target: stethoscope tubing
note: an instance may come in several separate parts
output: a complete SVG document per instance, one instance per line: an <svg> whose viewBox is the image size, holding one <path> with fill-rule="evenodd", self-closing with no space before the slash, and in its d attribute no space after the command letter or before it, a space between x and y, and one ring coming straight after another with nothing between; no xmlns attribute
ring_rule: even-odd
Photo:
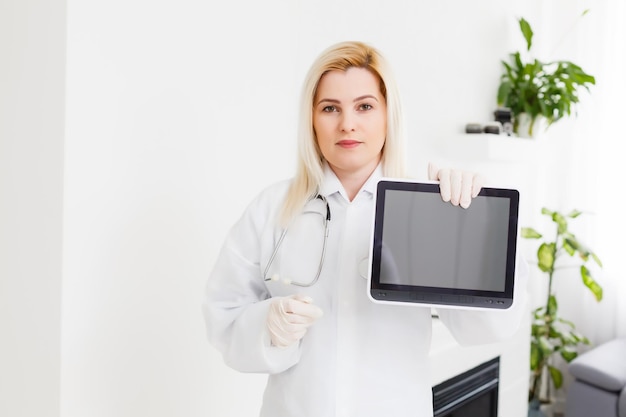
<svg viewBox="0 0 626 417"><path fill-rule="evenodd" d="M317 283L321 274L325 258L328 234L329 236L329 223L331 219L331 214L329 204L326 198L320 194L318 194L309 200L318 199L322 200L326 206L326 215L324 218L324 235L320 260L316 274L314 278L311 282L306 284L294 281L289 281L285 283L301 287L310 287ZM282 232L263 272L264 281L270 281L275 279L272 277L267 277L267 273L272 265L286 235L290 226L289 224Z"/></svg>

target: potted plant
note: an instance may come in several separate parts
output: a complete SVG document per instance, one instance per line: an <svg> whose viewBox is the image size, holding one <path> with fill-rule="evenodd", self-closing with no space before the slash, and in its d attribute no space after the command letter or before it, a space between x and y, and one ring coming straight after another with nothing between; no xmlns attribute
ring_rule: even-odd
<svg viewBox="0 0 626 417"><path fill-rule="evenodd" d="M545 208L540 211L554 222L555 229L548 238L530 227L521 227L521 237L528 239L543 239L537 251L537 267L548 276L547 287L547 297L544 305L537 308L532 312L530 368L531 372L529 394L530 409L537 408L542 403L549 403L551 399L551 388L557 389L562 386L563 374L553 363L558 354L568 363L578 355L577 348L580 344L590 344L589 340L577 331L574 323L559 316L557 296L553 288L554 273L564 266L557 262L562 255L578 256L580 273L584 285L593 295L597 301L601 301L603 296L602 288L594 279L587 265L588 261L592 260L602 268L602 263L596 254L582 244L568 228L568 219L576 219L582 212L575 210L565 214Z"/></svg>
<svg viewBox="0 0 626 417"><path fill-rule="evenodd" d="M527 137L533 137L536 132L535 123L541 118L545 119L546 129L552 124L565 117L570 116L575 104L579 102L579 90L583 88L589 91L589 87L595 84L595 77L588 74L579 66L569 61L561 61L543 62L537 59L530 59L525 63L520 51L510 54L510 62L502 61L504 71L501 77L497 95L498 106L510 109L513 120L513 130L518 136ZM524 18L519 18L519 26L527 44L526 52L530 53L532 45L533 32L531 26ZM523 127L525 120L528 127ZM584 11L583 16L588 12Z"/></svg>

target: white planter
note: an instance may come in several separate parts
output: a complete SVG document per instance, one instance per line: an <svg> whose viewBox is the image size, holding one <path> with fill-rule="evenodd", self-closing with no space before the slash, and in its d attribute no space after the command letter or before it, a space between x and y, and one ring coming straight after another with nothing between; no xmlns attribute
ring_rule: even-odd
<svg viewBox="0 0 626 417"><path fill-rule="evenodd" d="M533 121L528 114L522 113L516 116L517 122L517 131L515 132L519 137L536 139L545 129L545 119L541 116L537 116Z"/></svg>
<svg viewBox="0 0 626 417"><path fill-rule="evenodd" d="M544 404L540 404L536 402L529 402L528 407L528 417L564 417L563 406L562 404L555 402Z"/></svg>

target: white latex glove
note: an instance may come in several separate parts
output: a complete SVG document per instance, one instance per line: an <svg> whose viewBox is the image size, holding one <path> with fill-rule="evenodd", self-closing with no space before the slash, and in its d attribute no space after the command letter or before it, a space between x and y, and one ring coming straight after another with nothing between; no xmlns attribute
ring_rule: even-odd
<svg viewBox="0 0 626 417"><path fill-rule="evenodd" d="M272 346L287 347L299 341L306 334L307 328L323 315L323 311L312 303L312 298L299 294L286 297L276 297L271 301L267 319L267 326L270 334Z"/></svg>
<svg viewBox="0 0 626 417"><path fill-rule="evenodd" d="M470 206L472 198L475 198L479 193L482 187L483 179L480 175L472 172L450 169L440 169L432 163L428 164L428 175L430 180L436 181L440 181L440 191L442 199L446 202L450 201L455 206L461 205L461 207L466 208Z"/></svg>

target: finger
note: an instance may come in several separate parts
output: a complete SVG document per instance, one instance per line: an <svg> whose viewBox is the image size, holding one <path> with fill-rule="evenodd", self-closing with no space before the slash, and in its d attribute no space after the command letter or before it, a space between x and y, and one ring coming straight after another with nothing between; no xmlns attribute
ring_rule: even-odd
<svg viewBox="0 0 626 417"><path fill-rule="evenodd" d="M320 317L323 315L323 311L317 306L309 303L313 300L309 297L301 295L294 295L282 300L281 305L281 312L282 319L285 324L304 325L310 325ZM299 301L304 298L307 302Z"/></svg>
<svg viewBox="0 0 626 417"><path fill-rule="evenodd" d="M322 310L317 306L313 304L305 303L294 299L290 299L292 300L288 300L288 310L294 315L302 317L311 321L317 319L323 315Z"/></svg>
<svg viewBox="0 0 626 417"><path fill-rule="evenodd" d="M458 206L461 198L462 192L462 181L463 179L462 172L457 170L452 170L450 174L450 201L454 206Z"/></svg>
<svg viewBox="0 0 626 417"><path fill-rule="evenodd" d="M433 163L429 161L428 166L428 176L429 180L435 181L439 180L438 175L439 168Z"/></svg>
<svg viewBox="0 0 626 417"><path fill-rule="evenodd" d="M481 175L477 174L473 176L472 193L472 198L473 198L477 197L480 192L482 188L484 183L484 179Z"/></svg>
<svg viewBox="0 0 626 417"><path fill-rule="evenodd" d="M464 171L462 174L461 186L460 203L461 207L466 208L470 206L472 198L473 191L473 187L474 175L472 172Z"/></svg>
<svg viewBox="0 0 626 417"><path fill-rule="evenodd" d="M314 323L310 322L302 322L304 323L288 321L290 322L286 322L284 318L280 324L280 328L283 332L290 333L294 333L301 332L307 329L311 325ZM298 320L304 320L304 318L298 316ZM293 317L289 317L289 320L293 320Z"/></svg>
<svg viewBox="0 0 626 417"><path fill-rule="evenodd" d="M290 314L294 312L293 310L295 305L296 305L296 302L303 302L299 300L306 300L306 296L295 294L297 295L291 295L287 297L284 298L281 303L281 306L283 314Z"/></svg>
<svg viewBox="0 0 626 417"><path fill-rule="evenodd" d="M440 193L443 201L446 202L450 201L451 197L451 188L450 169L442 169L438 171L437 176L440 182L439 187L440 185Z"/></svg>
<svg viewBox="0 0 626 417"><path fill-rule="evenodd" d="M281 304L287 304L286 300L284 303L281 303L280 313L274 316L270 319L275 327L276 328L283 332L288 332L292 333L297 331L301 331L302 329L307 327L312 324L313 320L311 318L285 311L290 308Z"/></svg>
<svg viewBox="0 0 626 417"><path fill-rule="evenodd" d="M294 310L294 313L297 314L316 319L323 315L323 311L318 307L313 304L313 299L309 296L302 294L295 294L292 298L297 301L300 301L311 307L308 307L299 305L295 307L301 310Z"/></svg>

